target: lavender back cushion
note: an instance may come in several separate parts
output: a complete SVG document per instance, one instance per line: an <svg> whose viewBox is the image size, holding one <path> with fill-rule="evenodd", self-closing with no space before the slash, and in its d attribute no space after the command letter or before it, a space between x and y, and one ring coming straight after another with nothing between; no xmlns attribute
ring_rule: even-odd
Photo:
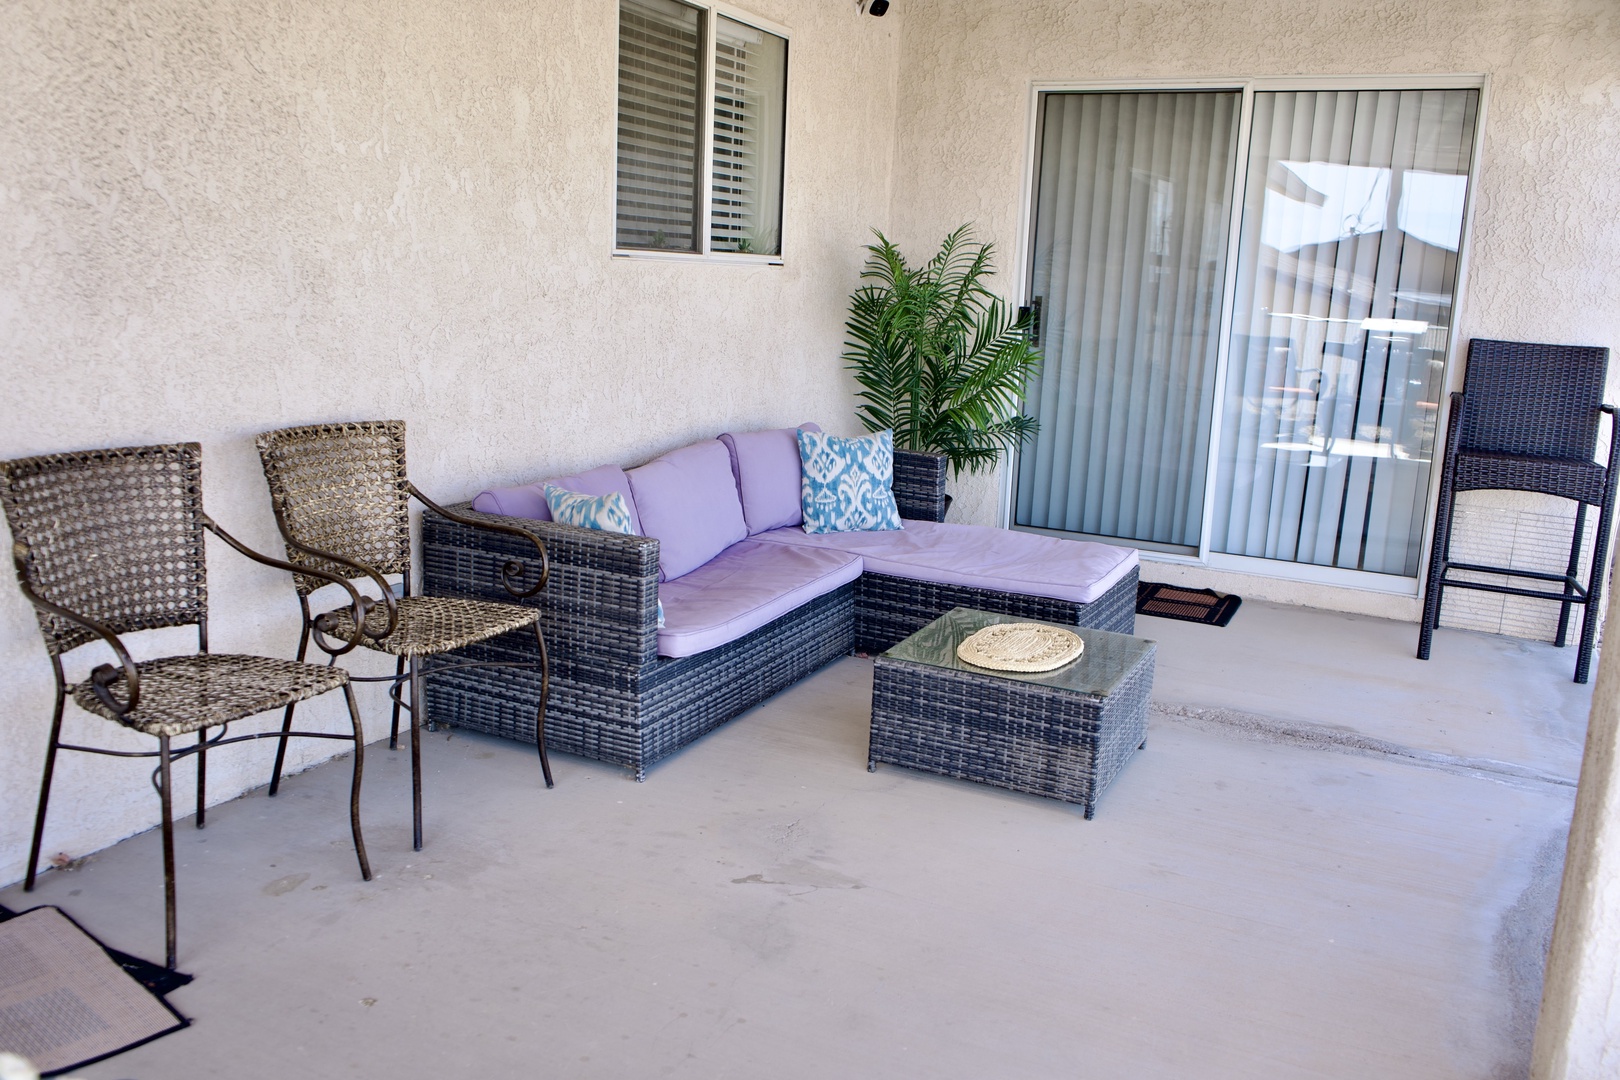
<svg viewBox="0 0 1620 1080"><path fill-rule="evenodd" d="M544 495L547 484L569 491L591 496L602 496L616 492L624 498L629 512L633 534L643 535L633 494L625 471L617 465L605 465L582 474L540 481L532 484L483 491L472 501L472 509L481 512L545 521L554 520Z"/></svg>
<svg viewBox="0 0 1620 1080"><path fill-rule="evenodd" d="M798 525L802 522L801 463L796 434L800 430L820 433L819 425L806 423L796 427L718 436L730 453L731 464L739 492L747 531L750 536L781 527Z"/></svg>
<svg viewBox="0 0 1620 1080"><path fill-rule="evenodd" d="M660 580L674 580L704 564L716 555L748 535L727 448L717 438L673 451L627 473L643 535L660 540Z"/></svg>

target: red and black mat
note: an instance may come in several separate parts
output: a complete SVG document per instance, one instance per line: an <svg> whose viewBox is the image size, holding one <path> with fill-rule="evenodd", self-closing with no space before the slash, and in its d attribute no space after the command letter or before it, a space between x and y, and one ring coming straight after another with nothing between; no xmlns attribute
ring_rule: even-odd
<svg viewBox="0 0 1620 1080"><path fill-rule="evenodd" d="M1242 602L1242 598L1234 594L1220 594L1210 590L1198 590L1161 583L1139 582L1136 609L1137 614L1223 627L1228 624Z"/></svg>

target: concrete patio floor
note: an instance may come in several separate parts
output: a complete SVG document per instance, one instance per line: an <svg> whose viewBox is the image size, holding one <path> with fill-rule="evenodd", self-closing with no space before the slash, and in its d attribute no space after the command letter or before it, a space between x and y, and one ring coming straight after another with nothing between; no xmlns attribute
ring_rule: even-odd
<svg viewBox="0 0 1620 1080"><path fill-rule="evenodd" d="M410 852L406 755L369 749L364 807L375 881L360 882L346 833L346 760L295 776L272 801L260 790L211 812L208 830L178 829L181 966L197 980L171 997L194 1026L79 1072L84 1078L503 1077L1523 1077L1591 691L1569 683L1574 651L1443 630L1427 665L1412 660L1415 626L1250 602L1226 630L1141 618L1137 633L1161 641L1151 736L1086 822L1075 807L893 768L865 771L871 661L845 658L654 768L639 786L622 769L556 754L557 788L544 790L531 748L459 732L437 732L426 744L427 849ZM110 944L154 958L163 951L158 835L150 831L43 879L33 895L0 890L6 907L58 904Z"/></svg>

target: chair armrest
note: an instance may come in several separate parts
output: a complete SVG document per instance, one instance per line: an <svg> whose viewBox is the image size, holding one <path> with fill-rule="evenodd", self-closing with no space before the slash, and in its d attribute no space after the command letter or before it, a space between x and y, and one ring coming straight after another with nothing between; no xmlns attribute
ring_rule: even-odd
<svg viewBox="0 0 1620 1080"><path fill-rule="evenodd" d="M91 673L92 692L120 719L137 709L140 695L139 676L134 662L118 635L102 623L38 595L30 585L29 564L31 553L26 544L13 542L13 559L21 592L37 609L84 627L99 636L114 652L120 666L116 668L108 664L98 665ZM126 701L121 703L112 695L110 688L122 673L126 686Z"/></svg>
<svg viewBox="0 0 1620 1080"><path fill-rule="evenodd" d="M386 628L379 634L364 633L374 641L389 637L398 626L397 606L392 588L380 572L363 562L306 545L292 536L279 511L276 515L278 528L289 550L353 571L349 577L366 577L379 587L380 596L377 600L368 599L368 610L381 602L388 615ZM324 579L330 584L346 579L329 571L319 571L309 566L271 561L271 565L276 565L292 571L297 575Z"/></svg>
<svg viewBox="0 0 1620 1080"><path fill-rule="evenodd" d="M453 512L441 506L426 496L408 480L406 489L426 507L442 517L459 524L489 529L529 541L536 549L540 565L538 577L534 585L524 590L517 584L529 575L526 563L518 559L507 559L501 566L502 585L513 598L522 599L534 597L546 586L550 572L549 554L545 545L531 530L496 520L490 520L488 515L476 520Z"/></svg>
<svg viewBox="0 0 1620 1080"><path fill-rule="evenodd" d="M301 566L260 553L235 538L204 512L201 516L202 524L234 550L249 559L264 565L323 580L341 586L349 595L354 628L348 640L339 648L334 648L326 641L325 634L332 626L322 618L317 618L311 626L319 648L333 656L343 655L358 646L364 636L367 617L377 602L359 593L351 581L341 575L314 567ZM384 588L384 597L392 610L392 594L379 575L375 575ZM362 564L340 559L332 559L338 563L356 566L368 571ZM301 545L297 545L302 551L311 551ZM320 558L333 558L323 553Z"/></svg>

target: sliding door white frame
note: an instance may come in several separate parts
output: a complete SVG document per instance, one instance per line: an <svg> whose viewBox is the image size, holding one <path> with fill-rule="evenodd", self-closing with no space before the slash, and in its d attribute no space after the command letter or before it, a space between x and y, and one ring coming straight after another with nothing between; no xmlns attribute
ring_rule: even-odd
<svg viewBox="0 0 1620 1080"><path fill-rule="evenodd" d="M1476 89L1480 93L1470 160L1440 411L1444 421L1449 393L1461 386L1463 350L1456 331L1462 321L1476 196L1486 125L1490 78L1484 74L1444 75L1281 77L1241 79L1159 79L1032 82L1028 98L1025 154L1015 257L1020 271L1013 303L1029 304L1032 288L1035 208L1043 94L1068 92L1239 91L1243 94L1233 188L1234 196L1222 298L1210 441L1211 466L1206 472L1200 543L1195 555L1141 548L1144 559L1399 595L1417 596L1426 568L1433 533L1444 435L1444 424L1438 424L1422 530L1420 562L1416 578L1210 551L1217 472L1212 459L1222 436L1222 409L1228 375L1230 332L1248 159L1254 96L1258 91ZM1015 457L1003 467L999 496L1000 525L1011 528L1018 466Z"/></svg>

